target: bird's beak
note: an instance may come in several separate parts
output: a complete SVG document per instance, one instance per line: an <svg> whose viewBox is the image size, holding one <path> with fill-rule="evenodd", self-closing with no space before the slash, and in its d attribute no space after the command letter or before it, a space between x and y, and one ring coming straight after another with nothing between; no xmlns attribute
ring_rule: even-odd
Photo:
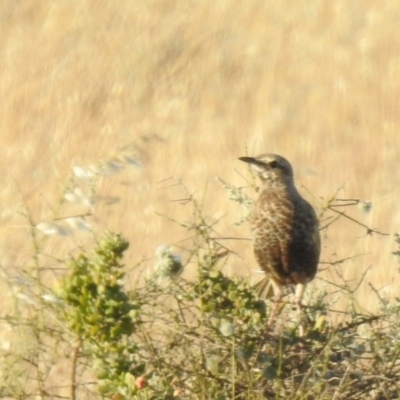
<svg viewBox="0 0 400 400"><path fill-rule="evenodd" d="M239 157L238 159L244 162L254 165L259 165L259 161L256 159L252 157Z"/></svg>

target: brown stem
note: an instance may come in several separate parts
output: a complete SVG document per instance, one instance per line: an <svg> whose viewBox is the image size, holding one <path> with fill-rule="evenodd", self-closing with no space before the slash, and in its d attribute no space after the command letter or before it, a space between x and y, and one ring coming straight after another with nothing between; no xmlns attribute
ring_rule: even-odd
<svg viewBox="0 0 400 400"><path fill-rule="evenodd" d="M71 377L70 398L72 400L76 400L76 388L77 384L76 379L76 372L80 349L82 345L82 338L79 338L79 339L73 351L72 356Z"/></svg>

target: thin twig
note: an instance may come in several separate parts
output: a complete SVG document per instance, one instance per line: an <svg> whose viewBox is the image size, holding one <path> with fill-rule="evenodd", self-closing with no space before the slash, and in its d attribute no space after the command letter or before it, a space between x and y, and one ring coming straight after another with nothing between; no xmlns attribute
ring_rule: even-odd
<svg viewBox="0 0 400 400"><path fill-rule="evenodd" d="M71 362L72 362L71 367L71 378L70 395L70 399L72 400L76 400L76 386L77 388L76 375L77 365L80 353L80 349L83 343L82 338L79 338L77 343L73 350Z"/></svg>

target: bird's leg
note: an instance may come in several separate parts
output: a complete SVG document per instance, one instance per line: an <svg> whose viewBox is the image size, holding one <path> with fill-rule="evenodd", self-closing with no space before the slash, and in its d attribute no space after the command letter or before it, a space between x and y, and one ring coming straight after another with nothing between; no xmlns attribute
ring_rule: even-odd
<svg viewBox="0 0 400 400"><path fill-rule="evenodd" d="M306 285L307 284L299 283L296 287L295 295L297 308L299 313L301 312L303 308L302 303L302 299L305 291Z"/></svg>
<svg viewBox="0 0 400 400"><path fill-rule="evenodd" d="M299 283L298 285L297 283L296 289L295 296L298 313L300 317L300 320L302 317L302 312L303 308L302 304L302 300L305 290L306 286L307 285L303 283ZM304 327L300 321L299 330L299 337L304 336Z"/></svg>
<svg viewBox="0 0 400 400"><path fill-rule="evenodd" d="M270 314L267 326L271 326L272 325L274 321L282 301L283 296L283 292L281 287L273 281L271 279L271 282L273 286L275 295L274 298L275 304Z"/></svg>

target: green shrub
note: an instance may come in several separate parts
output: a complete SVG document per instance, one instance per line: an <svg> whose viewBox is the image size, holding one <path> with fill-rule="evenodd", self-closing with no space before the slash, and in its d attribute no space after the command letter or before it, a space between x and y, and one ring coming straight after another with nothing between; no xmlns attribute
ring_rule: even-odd
<svg viewBox="0 0 400 400"><path fill-rule="evenodd" d="M190 243L186 245L188 256L185 261L168 246L160 247L153 271L130 287L126 287L125 267L121 262L129 244L120 234L105 232L91 250L82 246L78 255L57 259L57 267L64 266L63 272L57 274L52 287L45 284L45 269L41 265L44 241L36 233L35 226L28 212L35 252L32 264L20 268L18 279L3 272L13 292L15 308L2 319L12 329L21 345L16 352L5 348L0 352L4 367L0 380L0 394L5 397L25 399L67 397L71 399L84 398L139 399L247 399L396 399L400 397L400 339L400 301L391 302L372 287L371 295L375 296L382 309L375 316L359 310L354 294L360 282L352 290L346 282L326 283L309 295L308 303L301 318L289 302L281 306L275 327L266 327L266 321L273 305L272 300L259 300L248 278L228 276L224 271L233 252L220 243L215 232L216 222L210 223L203 213L203 206L188 191L185 198L194 206L191 221L179 224L190 232ZM359 201L336 201L334 197L321 209L322 230L341 218L358 224L343 211L343 206L357 205ZM349 308L342 313L341 323L333 323L334 304L326 289L331 283L336 289L336 295L347 298ZM69 371L64 386L48 382L53 368L61 358L68 359ZM234 188L223 181L224 188L232 193L231 198L247 208L251 203L243 188ZM35 225L46 234L67 235L67 230L57 221ZM182 273L189 266L197 271L193 279L186 279ZM299 337L299 324L304 328L304 335ZM361 224L370 233L379 233ZM76 226L86 228L85 220ZM343 265L349 260L338 260Z"/></svg>

